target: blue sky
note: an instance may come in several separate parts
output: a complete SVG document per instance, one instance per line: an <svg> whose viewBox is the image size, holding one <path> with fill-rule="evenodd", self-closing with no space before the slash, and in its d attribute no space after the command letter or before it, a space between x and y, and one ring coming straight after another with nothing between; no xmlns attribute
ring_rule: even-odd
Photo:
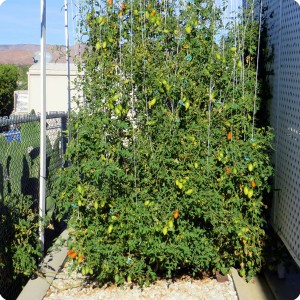
<svg viewBox="0 0 300 300"><path fill-rule="evenodd" d="M0 7L0 45L9 44L40 44L40 0L5 0L3 4ZM46 0L47 12L47 27L46 40L47 44L56 45L65 45L64 13L64 0ZM69 28L70 44L73 45L76 38L75 20L76 12L76 7L74 3L78 3L78 0L68 0L69 6ZM242 0L229 0L229 5L228 10L232 9L235 10L242 2ZM223 0L216 0L216 4L221 4ZM4 0L0 0L1 3Z"/></svg>
<svg viewBox="0 0 300 300"><path fill-rule="evenodd" d="M0 45L9 44L40 44L40 0L6 0L0 7ZM61 45L65 44L64 12L64 0L46 0L47 12L47 17L46 40L47 44L56 45ZM73 4L74 0L69 0L69 26L70 44L74 44L75 32L75 22L72 21L75 15L75 7Z"/></svg>

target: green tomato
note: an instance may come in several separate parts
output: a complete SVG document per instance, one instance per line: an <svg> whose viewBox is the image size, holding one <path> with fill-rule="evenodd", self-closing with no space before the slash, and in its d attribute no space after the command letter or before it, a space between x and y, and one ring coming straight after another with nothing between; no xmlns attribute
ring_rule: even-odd
<svg viewBox="0 0 300 300"><path fill-rule="evenodd" d="M253 191L254 190L250 189L249 188L248 193L247 195L249 199L253 196Z"/></svg>
<svg viewBox="0 0 300 300"><path fill-rule="evenodd" d="M156 98L151 99L153 100L148 101L148 108L151 109L154 104L155 106L156 100Z"/></svg>
<svg viewBox="0 0 300 300"><path fill-rule="evenodd" d="M186 110L188 110L190 106L190 102L188 99L184 104Z"/></svg>
<svg viewBox="0 0 300 300"><path fill-rule="evenodd" d="M110 234L111 233L113 229L113 225L112 224L110 225L109 226L107 230L107 233Z"/></svg>
<svg viewBox="0 0 300 300"><path fill-rule="evenodd" d="M163 234L166 235L168 231L168 228L165 226L162 231Z"/></svg>
<svg viewBox="0 0 300 300"><path fill-rule="evenodd" d="M246 269L243 269L239 270L239 273L241 277L244 277L246 273L245 270Z"/></svg>
<svg viewBox="0 0 300 300"><path fill-rule="evenodd" d="M187 25L185 29L187 34L190 34L192 30L191 26L189 25Z"/></svg>
<svg viewBox="0 0 300 300"><path fill-rule="evenodd" d="M251 162L248 166L248 169L250 172L253 171L254 167L252 163Z"/></svg>
<svg viewBox="0 0 300 300"><path fill-rule="evenodd" d="M101 47L101 45L99 41L98 42L97 41L95 46L98 51Z"/></svg>
<svg viewBox="0 0 300 300"><path fill-rule="evenodd" d="M168 223L168 227L171 229L173 229L174 225L173 220L169 220Z"/></svg>
<svg viewBox="0 0 300 300"><path fill-rule="evenodd" d="M115 107L115 112L117 116L121 116L123 111L123 109L122 104L121 106L120 104Z"/></svg>
<svg viewBox="0 0 300 300"><path fill-rule="evenodd" d="M86 266L82 267L81 271L82 275L86 275L87 271L86 273Z"/></svg>
<svg viewBox="0 0 300 300"><path fill-rule="evenodd" d="M120 96L120 94L119 93L115 94L112 98L112 102L113 101L119 100L118 99Z"/></svg>
<svg viewBox="0 0 300 300"><path fill-rule="evenodd" d="M100 26L104 25L105 21L105 18L103 16L99 16L101 17L98 17L98 22Z"/></svg>
<svg viewBox="0 0 300 300"><path fill-rule="evenodd" d="M187 195L191 195L193 193L193 189L189 189L185 192Z"/></svg>

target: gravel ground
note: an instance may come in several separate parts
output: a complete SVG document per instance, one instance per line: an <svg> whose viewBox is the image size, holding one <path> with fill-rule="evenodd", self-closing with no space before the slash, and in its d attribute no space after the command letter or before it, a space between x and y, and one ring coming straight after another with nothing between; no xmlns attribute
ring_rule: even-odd
<svg viewBox="0 0 300 300"><path fill-rule="evenodd" d="M199 280L193 279L189 277L183 277L174 281L168 280L159 280L154 284L148 287L142 289L132 284L127 284L123 287L110 286L106 286L99 288L92 284L85 283L84 277L80 274L74 272L69 275L66 267L59 273L58 273L47 293L43 300L76 300L80 299L85 300L112 300L116 299L121 300L201 300L238 300L232 279L228 275L228 280L223 282L218 282L216 279L210 278Z"/></svg>

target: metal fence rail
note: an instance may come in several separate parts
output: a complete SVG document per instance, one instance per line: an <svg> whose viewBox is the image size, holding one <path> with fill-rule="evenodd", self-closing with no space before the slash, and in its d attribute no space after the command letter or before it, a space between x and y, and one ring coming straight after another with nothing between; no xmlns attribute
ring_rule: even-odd
<svg viewBox="0 0 300 300"><path fill-rule="evenodd" d="M18 222L28 222L28 215L20 213L20 208L10 204L22 202L25 199L30 199L31 203L30 211L32 211L38 215L39 181L40 159L40 116L32 115L18 117L14 116L9 118L4 117L0 118L0 235L1 239L0 244L0 294L6 299L16 299L21 290L22 286L29 278L23 274L14 273L15 268L12 263L14 253L11 248L11 243L14 237L14 226L20 226L11 223ZM66 149L67 137L64 133L67 123L67 113L55 113L47 114L46 144L47 168L47 194L50 193L51 181L57 169L63 166L63 155ZM46 202L46 211L51 212L54 204Z"/></svg>
<svg viewBox="0 0 300 300"><path fill-rule="evenodd" d="M268 8L268 15L273 17L268 17L269 39L270 47L274 48L274 59L271 67L274 73L271 79L272 93L273 97L270 109L271 113L271 124L275 131L276 136L275 147L275 191L272 215L272 225L284 243L297 264L300 266L300 99L300 6L293 0L282 0L278 1L268 0L265 4Z"/></svg>

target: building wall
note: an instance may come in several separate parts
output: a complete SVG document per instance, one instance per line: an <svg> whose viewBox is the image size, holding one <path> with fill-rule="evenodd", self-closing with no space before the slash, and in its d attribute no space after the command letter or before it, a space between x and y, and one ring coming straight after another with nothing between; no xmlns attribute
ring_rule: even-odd
<svg viewBox="0 0 300 300"><path fill-rule="evenodd" d="M292 256L300 267L300 7L295 0L267 0L265 4L268 8L268 19L269 39L270 49L274 50L273 54L274 58L271 67L274 75L270 77L270 81L272 90L272 99L270 113L271 124L274 129L275 137L274 145L275 149L274 157L275 169L274 196L272 208L272 225L286 246Z"/></svg>
<svg viewBox="0 0 300 300"><path fill-rule="evenodd" d="M46 66L46 112L57 111L62 111L66 112L68 109L68 87L67 68L66 64L56 63L48 63ZM28 107L30 113L32 109L37 113L41 112L41 91L40 64L35 64L30 67L28 74L28 92L29 102ZM74 64L70 64L70 78L71 98L79 96L74 86L74 81L76 77L76 68ZM74 108L74 104L71 104L72 108Z"/></svg>

